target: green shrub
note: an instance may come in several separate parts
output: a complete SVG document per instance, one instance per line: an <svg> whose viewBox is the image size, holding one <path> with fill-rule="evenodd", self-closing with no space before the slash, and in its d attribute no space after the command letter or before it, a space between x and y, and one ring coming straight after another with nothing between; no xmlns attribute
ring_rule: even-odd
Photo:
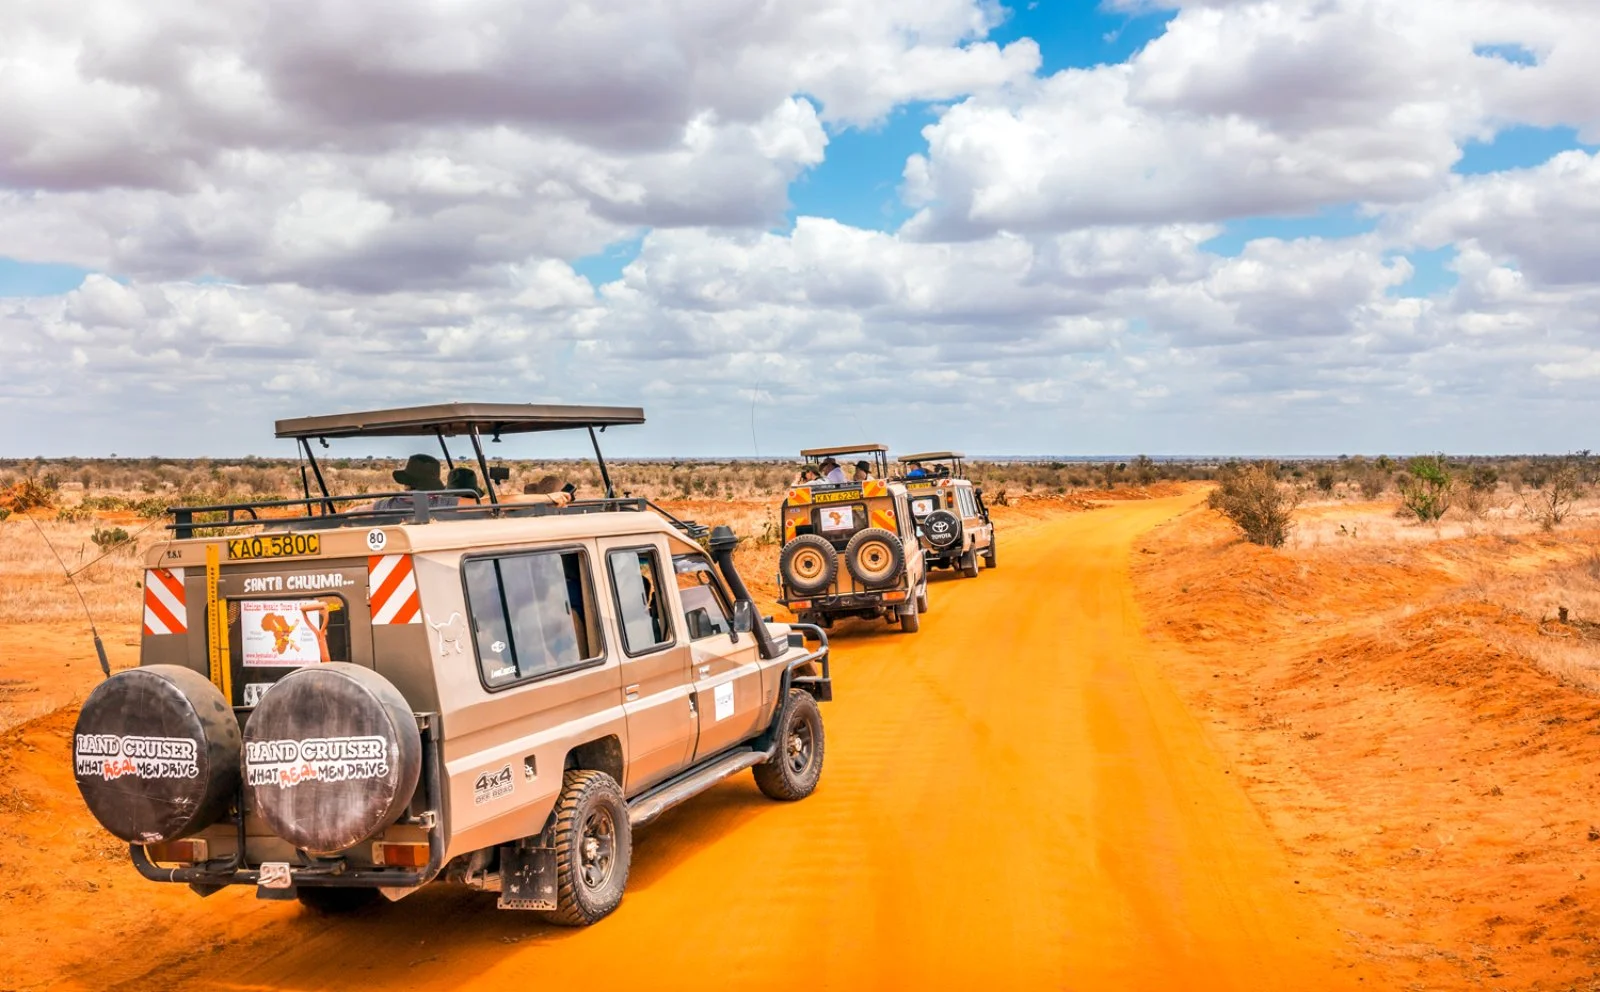
<svg viewBox="0 0 1600 992"><path fill-rule="evenodd" d="M91 535L91 541L99 548L102 553L106 553L130 541L128 532L119 526L110 528L95 528Z"/></svg>
<svg viewBox="0 0 1600 992"><path fill-rule="evenodd" d="M1454 488L1454 480L1442 455L1418 456L1409 461L1406 473L1400 483L1402 506L1421 522L1438 521L1450 507Z"/></svg>
<svg viewBox="0 0 1600 992"><path fill-rule="evenodd" d="M1284 545L1292 525L1292 513L1300 502L1301 494L1297 488L1281 486L1277 481L1277 464L1270 462L1228 468L1222 475L1218 488L1211 493L1207 504L1233 522L1250 542L1267 547L1278 547Z"/></svg>

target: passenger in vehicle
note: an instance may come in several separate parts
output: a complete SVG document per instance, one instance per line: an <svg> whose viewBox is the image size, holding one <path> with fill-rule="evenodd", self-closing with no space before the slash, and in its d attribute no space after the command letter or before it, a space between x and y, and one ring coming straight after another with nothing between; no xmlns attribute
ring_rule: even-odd
<svg viewBox="0 0 1600 992"><path fill-rule="evenodd" d="M792 485L797 486L806 486L821 480L821 474L815 466L808 464L801 468L798 476Z"/></svg>
<svg viewBox="0 0 1600 992"><path fill-rule="evenodd" d="M919 463L913 462L905 477L911 479L919 479L926 478L928 474L927 470Z"/></svg>
<svg viewBox="0 0 1600 992"><path fill-rule="evenodd" d="M463 466L451 469L447 478L445 489L450 490L471 490L475 495L461 498L475 504L480 502L485 492L478 486L476 473L472 468Z"/></svg>
<svg viewBox="0 0 1600 992"><path fill-rule="evenodd" d="M865 460L861 460L854 464L854 472L852 476L852 481L857 482L863 482L871 479L871 467L869 462Z"/></svg>
<svg viewBox="0 0 1600 992"><path fill-rule="evenodd" d="M843 483L847 481L844 471L835 458L829 456L821 463L820 468L822 475L822 481L829 483Z"/></svg>
<svg viewBox="0 0 1600 992"><path fill-rule="evenodd" d="M459 501L456 496L434 495L447 488L442 478L441 464L438 459L425 453L418 453L409 457L404 468L392 472L395 482L410 492L422 492L431 494L427 497L430 507L444 507L457 505ZM413 506L412 498L408 494L383 498L375 502L369 509L377 511L392 510L411 510Z"/></svg>

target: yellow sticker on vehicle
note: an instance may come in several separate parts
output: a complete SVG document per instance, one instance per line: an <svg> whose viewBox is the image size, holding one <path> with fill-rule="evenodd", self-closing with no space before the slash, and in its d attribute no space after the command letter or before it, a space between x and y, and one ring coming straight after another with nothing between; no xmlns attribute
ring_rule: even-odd
<svg viewBox="0 0 1600 992"><path fill-rule="evenodd" d="M847 490L812 494L812 503L825 503L844 502L863 498L863 492L858 486Z"/></svg>
<svg viewBox="0 0 1600 992"><path fill-rule="evenodd" d="M261 535L227 540L228 560L247 560L305 556L320 554L320 534L289 534L285 535Z"/></svg>

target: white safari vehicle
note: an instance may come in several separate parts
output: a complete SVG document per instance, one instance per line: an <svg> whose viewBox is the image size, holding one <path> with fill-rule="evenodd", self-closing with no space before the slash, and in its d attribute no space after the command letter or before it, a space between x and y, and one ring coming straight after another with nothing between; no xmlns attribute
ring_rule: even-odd
<svg viewBox="0 0 1600 992"><path fill-rule="evenodd" d="M510 473L485 459L481 437L566 429L596 431L644 421L638 409L494 404L450 404L280 421L276 435L298 441L306 465L304 498L174 510L173 536L148 557L141 665L103 681L83 705L74 741L75 775L84 799L102 826L131 845L133 864L149 880L186 883L203 895L234 884L329 911L351 907L380 892L395 900L436 879L496 892L501 907L542 911L558 924L590 924L619 905L628 876L633 828L745 768L775 800L799 800L816 788L825 755L819 703L832 697L825 635L761 620L732 562L733 533L677 520L640 499L615 498L603 459L604 498L570 500L563 494L508 499L496 490ZM375 436L416 436L443 455L413 455L394 492L336 496L325 484L312 442ZM449 438L466 439L484 487L452 457ZM459 488L442 488L445 465Z"/></svg>

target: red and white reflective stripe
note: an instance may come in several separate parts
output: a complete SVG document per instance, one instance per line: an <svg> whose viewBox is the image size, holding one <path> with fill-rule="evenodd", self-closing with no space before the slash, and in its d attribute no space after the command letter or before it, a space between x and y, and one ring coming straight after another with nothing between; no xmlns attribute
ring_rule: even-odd
<svg viewBox="0 0 1600 992"><path fill-rule="evenodd" d="M379 625L421 623L420 603L411 556L403 555L369 556L369 603L372 624Z"/></svg>
<svg viewBox="0 0 1600 992"><path fill-rule="evenodd" d="M146 635L183 634L187 632L187 614L184 581L184 569L180 568L145 570L143 630Z"/></svg>

